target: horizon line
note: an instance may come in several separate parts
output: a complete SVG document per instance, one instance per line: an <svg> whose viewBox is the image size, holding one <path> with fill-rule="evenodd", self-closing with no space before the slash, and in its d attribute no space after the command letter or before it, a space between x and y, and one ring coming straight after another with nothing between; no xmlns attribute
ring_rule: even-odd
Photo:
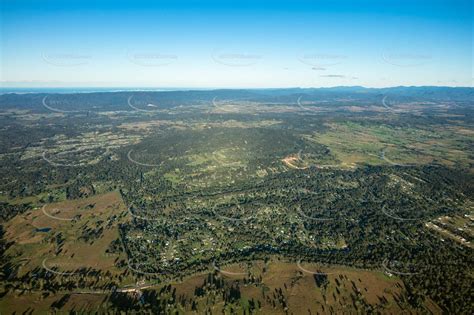
<svg viewBox="0 0 474 315"><path fill-rule="evenodd" d="M275 90L294 89L323 89L346 88L377 89L404 88L474 88L474 86L460 86L438 85L395 85L391 86L377 87L358 85L344 85L322 86L300 87L302 86L274 87L270 86L266 87L241 87L237 86L233 87L188 87L184 86L180 87L141 86L116 86L110 85L112 86L0 86L0 90L44 90L49 89L54 90L87 89L91 90L93 89L104 90L111 89L118 91L147 91L152 90L171 91L214 90L267 90L271 89Z"/></svg>

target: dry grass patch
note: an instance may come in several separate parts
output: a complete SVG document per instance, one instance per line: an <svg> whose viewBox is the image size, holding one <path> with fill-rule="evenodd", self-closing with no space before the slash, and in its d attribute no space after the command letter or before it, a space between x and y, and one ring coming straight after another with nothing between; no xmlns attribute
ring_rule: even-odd
<svg viewBox="0 0 474 315"><path fill-rule="evenodd" d="M129 219L125 206L118 192L111 192L102 195L98 195L90 198L64 201L46 205L42 208L38 208L17 216L8 222L5 226L5 240L14 242L13 246L5 253L14 257L14 261L21 261L23 265L21 270L26 272L38 267L43 267L44 262L48 268L57 267L61 272L81 268L90 268L107 271L115 271L114 262L118 255L105 253L110 243L119 237L118 230L118 224Z"/></svg>

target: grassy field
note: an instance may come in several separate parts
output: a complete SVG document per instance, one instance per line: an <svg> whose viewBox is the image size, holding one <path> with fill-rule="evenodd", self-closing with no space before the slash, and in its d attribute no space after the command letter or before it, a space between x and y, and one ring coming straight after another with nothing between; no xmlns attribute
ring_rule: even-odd
<svg viewBox="0 0 474 315"><path fill-rule="evenodd" d="M117 192L111 192L85 199L61 201L57 203L49 204L34 209L17 216L5 224L5 239L15 243L7 250L6 255L14 257L14 261L21 261L20 274L41 267L56 269L60 272L71 272L80 268L91 268L101 270L117 271L113 264L117 256L105 252L111 242L118 237L118 224L127 219L126 208ZM87 232L96 233L96 237L88 238ZM62 239L59 244L58 239Z"/></svg>
<svg viewBox="0 0 474 315"><path fill-rule="evenodd" d="M338 266L326 267L309 263L302 263L301 267L306 270L323 272L327 273L327 285L318 287L314 275L303 271L294 263L271 260L269 262L255 261L249 264L244 263L220 266L220 275L228 285L240 285L241 297L234 308L238 310L236 314L243 314L243 310L250 300L260 301L261 306L257 314L286 314L285 307L277 303L273 305L272 296L279 295L285 302L290 313L297 314L355 313L362 311L361 305L365 303L376 307L377 311L389 314L405 312L411 310L401 298L405 289L403 283L395 277L389 277L378 271L371 271ZM202 286L207 275L195 275L182 282L173 283L172 287L176 288L177 296L192 298L196 287ZM229 310L220 299L216 298L212 307L213 313L229 312ZM200 312L204 311L208 307L209 295L197 299ZM425 303L426 309L436 314L441 313L440 309L429 299ZM245 284L243 280L252 277L256 279L261 278L261 282ZM190 310L182 310L191 314Z"/></svg>
<svg viewBox="0 0 474 315"><path fill-rule="evenodd" d="M31 293L17 295L8 294L7 298L0 300L0 310L3 310L7 314L21 314L24 312L34 314L53 314L54 312L51 306L56 302L66 297L68 298L67 302L63 307L64 310L74 310L83 313L89 313L91 309L95 309L100 306L106 296L105 294L79 294L59 293L54 295L44 296L42 293L37 292Z"/></svg>
<svg viewBox="0 0 474 315"><path fill-rule="evenodd" d="M326 145L334 155L338 163L342 166L354 166L358 164L370 164L374 165L389 164L418 164L439 163L450 166L457 164L465 166L473 162L468 149L472 142L472 134L474 130L452 126L448 127L438 126L423 129L415 128L396 127L382 124L346 122L347 123L331 123L327 125L330 129L326 132L304 135L304 139Z"/></svg>

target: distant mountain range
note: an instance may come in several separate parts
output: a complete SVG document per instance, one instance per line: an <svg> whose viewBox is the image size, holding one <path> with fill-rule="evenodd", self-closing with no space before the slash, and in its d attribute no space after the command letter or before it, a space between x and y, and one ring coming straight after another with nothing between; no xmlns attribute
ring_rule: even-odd
<svg viewBox="0 0 474 315"><path fill-rule="evenodd" d="M340 86L327 88L286 88L264 89L226 89L204 90L130 90L118 91L113 88L92 92L85 88L70 93L65 89L48 89L35 93L33 89L29 94L24 90L20 92L5 93L0 95L0 109L14 108L21 109L46 109L42 106L45 97L48 96L48 102L54 102L62 108L76 109L92 111L115 110L129 110L128 100L132 97L136 104L154 103L163 108L168 108L179 106L210 104L216 99L220 101L230 100L235 101L249 101L268 104L277 103L296 104L298 98L303 97L305 101L324 100L328 102L352 101L356 104L363 105L379 103L382 98L386 96L394 97L406 101L452 101L470 105L474 99L474 87L437 87L431 86L411 87L367 88L359 86Z"/></svg>

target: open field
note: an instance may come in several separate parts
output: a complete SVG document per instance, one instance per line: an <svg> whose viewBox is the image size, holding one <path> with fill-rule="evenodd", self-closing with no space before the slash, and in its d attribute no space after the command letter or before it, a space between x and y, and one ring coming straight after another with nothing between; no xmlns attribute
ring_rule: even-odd
<svg viewBox="0 0 474 315"><path fill-rule="evenodd" d="M111 242L119 237L118 230L118 224L127 220L127 212L117 191L102 195L98 195L91 198L47 204L40 208L36 208L14 218L5 225L5 240L15 243L4 254L13 257L13 261L19 262L18 271L19 276L33 271L38 268L46 268L61 273L73 273L82 268L106 271L116 273L115 261L122 256L106 252Z"/></svg>
<svg viewBox="0 0 474 315"><path fill-rule="evenodd" d="M461 127L435 127L428 129L405 128L373 123L365 124L347 122L347 123L328 124L329 131L304 137L307 139L328 146L341 166L353 166L364 163L375 165L404 165L438 163L451 166L456 164L461 165L469 165L474 162L466 149L472 145L472 138L469 134L474 130Z"/></svg>

